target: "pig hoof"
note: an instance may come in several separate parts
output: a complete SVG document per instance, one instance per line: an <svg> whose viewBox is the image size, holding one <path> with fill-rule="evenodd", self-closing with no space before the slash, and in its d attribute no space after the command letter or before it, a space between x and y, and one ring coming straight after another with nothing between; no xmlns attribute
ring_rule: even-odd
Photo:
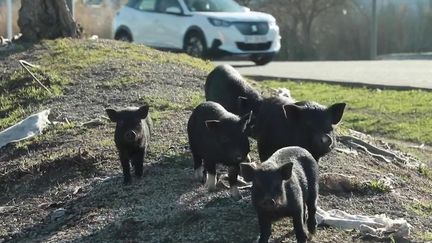
<svg viewBox="0 0 432 243"><path fill-rule="evenodd" d="M194 172L194 177L197 181L202 182L203 180L203 168L201 167L197 169Z"/></svg>
<svg viewBox="0 0 432 243"><path fill-rule="evenodd" d="M231 194L232 198L236 201L238 201L242 199L242 196L241 195L237 195Z"/></svg>
<svg viewBox="0 0 432 243"><path fill-rule="evenodd" d="M216 190L216 186L210 185L206 185L206 187L209 193L210 192L215 192Z"/></svg>
<svg viewBox="0 0 432 243"><path fill-rule="evenodd" d="M207 178L206 183L205 185L209 192L216 191L216 175L208 174L207 173Z"/></svg>

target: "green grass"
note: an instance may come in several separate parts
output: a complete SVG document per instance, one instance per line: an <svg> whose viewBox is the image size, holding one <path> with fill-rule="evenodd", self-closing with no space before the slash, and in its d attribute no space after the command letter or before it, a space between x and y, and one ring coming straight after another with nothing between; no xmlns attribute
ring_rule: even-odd
<svg viewBox="0 0 432 243"><path fill-rule="evenodd" d="M96 41L69 39L58 39L41 41L42 48L36 47L44 51L35 56L39 59L33 63L41 67L31 69L36 76L53 93L50 94L36 83L29 74L23 70L17 69L8 77L1 77L0 82L0 130L7 128L25 117L42 109L41 104L51 98L62 95L64 88L73 82L83 71L98 67L109 61L114 61L119 64L119 69L127 69L128 74L123 77L113 80L105 80L100 83L100 87L109 88L143 82L143 78L139 74L142 68L141 63L149 62L159 64L164 64L168 63L195 68L207 72L213 69L213 64L184 54L180 54L161 52L145 46L115 41L102 40ZM157 100L157 97L150 97L150 103L157 105L161 109L177 110L184 109L184 105L171 104L167 101ZM189 97L194 106L197 102L197 95ZM33 48L29 46L22 50Z"/></svg>
<svg viewBox="0 0 432 243"><path fill-rule="evenodd" d="M152 109L148 112L150 112L150 118L152 119L153 125L157 125L161 120L166 119L171 116L172 110L168 110L162 111L151 108L149 109Z"/></svg>
<svg viewBox="0 0 432 243"><path fill-rule="evenodd" d="M367 181L366 185L365 185L367 189L373 192L384 193L390 192L391 190L385 183L379 180L372 180L368 182Z"/></svg>
<svg viewBox="0 0 432 243"><path fill-rule="evenodd" d="M38 111L40 103L45 100L62 94L63 87L69 83L69 80L59 75L54 71L43 68L31 68L31 70L34 74L50 91L50 93L40 86L28 73L23 70L14 71L8 79L0 83L0 90L2 91L0 97L0 129L3 129L19 121L31 113Z"/></svg>
<svg viewBox="0 0 432 243"><path fill-rule="evenodd" d="M408 210L409 209L418 215L422 217L432 217L432 201L416 201L418 202L414 202L407 206Z"/></svg>
<svg viewBox="0 0 432 243"><path fill-rule="evenodd" d="M431 168L426 165L423 165L419 166L418 170L420 174L432 180L432 168Z"/></svg>
<svg viewBox="0 0 432 243"><path fill-rule="evenodd" d="M61 122L63 123L58 123L54 125L48 126L41 135L36 136L14 143L15 149L25 150L29 148L27 147L41 142L50 140L50 139L67 133L71 133L73 129L79 128L74 122L67 123Z"/></svg>
<svg viewBox="0 0 432 243"><path fill-rule="evenodd" d="M417 235L418 239L422 241L423 242L432 242L432 232L430 231L426 231L428 232L418 232Z"/></svg>
<svg viewBox="0 0 432 243"><path fill-rule="evenodd" d="M183 108L181 104L175 103L163 98L164 97L158 96L147 96L144 98L144 102L148 104L152 109L153 110L161 111L174 110L182 110Z"/></svg>
<svg viewBox="0 0 432 243"><path fill-rule="evenodd" d="M193 92L187 97L186 97L188 101L187 100L187 104L185 108L185 109L189 110L193 110L195 108L201 103L205 101L205 97L203 93L204 92Z"/></svg>
<svg viewBox="0 0 432 243"><path fill-rule="evenodd" d="M313 83L303 83L288 81L278 81L269 80L261 82L262 87L267 88L275 88L284 87L289 89L296 100L312 100L323 104L328 105L338 102L346 102L348 106L343 118L343 126L363 132L377 135L385 137L421 143L432 144L432 101L432 92L417 90L400 91L392 90L382 90L362 88L357 88L331 84Z"/></svg>
<svg viewBox="0 0 432 243"><path fill-rule="evenodd" d="M67 72L79 70L88 68L92 66L100 64L111 59L123 60L127 63L146 62L150 62L163 64L166 63L181 64L207 71L211 70L214 66L208 61L203 61L184 54L179 54L161 52L145 46L141 45L127 43L102 40L98 41L93 41L66 39L51 40L43 41L42 45L46 47L48 51L40 57L41 65L45 66L49 66L53 69Z"/></svg>

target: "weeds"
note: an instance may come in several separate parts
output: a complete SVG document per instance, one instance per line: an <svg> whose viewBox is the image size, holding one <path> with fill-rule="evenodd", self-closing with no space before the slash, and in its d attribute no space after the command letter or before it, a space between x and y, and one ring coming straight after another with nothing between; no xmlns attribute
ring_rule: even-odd
<svg viewBox="0 0 432 243"><path fill-rule="evenodd" d="M409 209L418 215L422 217L432 217L432 201L418 201L414 202L409 205L408 204L408 209Z"/></svg>
<svg viewBox="0 0 432 243"><path fill-rule="evenodd" d="M425 165L421 165L420 167L419 165L418 171L420 174L432 180L432 169Z"/></svg>
<svg viewBox="0 0 432 243"><path fill-rule="evenodd" d="M374 179L365 184L365 187L369 190L373 192L383 193L387 193L391 191L391 188L382 181L380 180L376 180Z"/></svg>

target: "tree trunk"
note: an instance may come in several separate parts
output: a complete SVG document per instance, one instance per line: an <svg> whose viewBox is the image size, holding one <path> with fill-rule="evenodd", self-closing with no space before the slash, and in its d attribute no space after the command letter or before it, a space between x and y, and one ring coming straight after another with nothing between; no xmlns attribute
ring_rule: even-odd
<svg viewBox="0 0 432 243"><path fill-rule="evenodd" d="M37 41L43 39L53 39L63 37L68 37L79 38L81 34L81 31L74 20L65 0L21 0L21 6L19 13L18 25L21 31L23 40L28 41Z"/></svg>

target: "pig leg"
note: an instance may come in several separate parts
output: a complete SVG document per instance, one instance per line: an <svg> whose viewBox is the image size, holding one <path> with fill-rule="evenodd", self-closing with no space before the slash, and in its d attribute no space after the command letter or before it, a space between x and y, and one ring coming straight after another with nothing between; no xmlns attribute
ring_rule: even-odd
<svg viewBox="0 0 432 243"><path fill-rule="evenodd" d="M198 181L203 182L204 178L203 176L204 174L204 170L202 160L202 158L195 153L192 152L192 154L194 162L194 178Z"/></svg>
<svg viewBox="0 0 432 243"><path fill-rule="evenodd" d="M124 184L129 184L131 181L130 166L129 162L129 158L127 154L128 153L123 152L119 152L120 154L120 159L123 171L124 179Z"/></svg>
<svg viewBox="0 0 432 243"><path fill-rule="evenodd" d="M271 223L269 220L262 216L258 215L258 221L260 230L260 234L258 242L261 243L268 243L269 239L271 235Z"/></svg>
<svg viewBox="0 0 432 243"><path fill-rule="evenodd" d="M216 165L217 164L205 161L204 160L204 165L205 169L207 172L207 176L206 183L205 185L209 192L210 191L215 191L216 189Z"/></svg>
<svg viewBox="0 0 432 243"><path fill-rule="evenodd" d="M143 169L144 157L145 152L144 149L143 149L134 154L134 155L132 159L132 162L134 166L135 172L135 176L140 177L142 177L143 173Z"/></svg>
<svg viewBox="0 0 432 243"><path fill-rule="evenodd" d="M307 202L307 207L308 215L307 222L307 226L309 233L314 234L315 234L317 225L316 217L316 213L317 207L316 208L317 202L317 191L316 193L312 193L312 195Z"/></svg>
<svg viewBox="0 0 432 243"><path fill-rule="evenodd" d="M301 208L298 210L296 210L296 212L293 216L293 221L294 229L297 241L297 242L302 243L308 242L307 241L308 237L306 232L303 219L304 219L304 214L303 207L299 207Z"/></svg>
<svg viewBox="0 0 432 243"><path fill-rule="evenodd" d="M230 187L231 196L236 200L242 199L238 188L238 182L237 178L240 170L239 165L234 165L236 166L230 166L228 172L229 181Z"/></svg>
<svg viewBox="0 0 432 243"><path fill-rule="evenodd" d="M251 160L250 154L248 154L246 160L246 162L251 163L252 163L252 158Z"/></svg>

